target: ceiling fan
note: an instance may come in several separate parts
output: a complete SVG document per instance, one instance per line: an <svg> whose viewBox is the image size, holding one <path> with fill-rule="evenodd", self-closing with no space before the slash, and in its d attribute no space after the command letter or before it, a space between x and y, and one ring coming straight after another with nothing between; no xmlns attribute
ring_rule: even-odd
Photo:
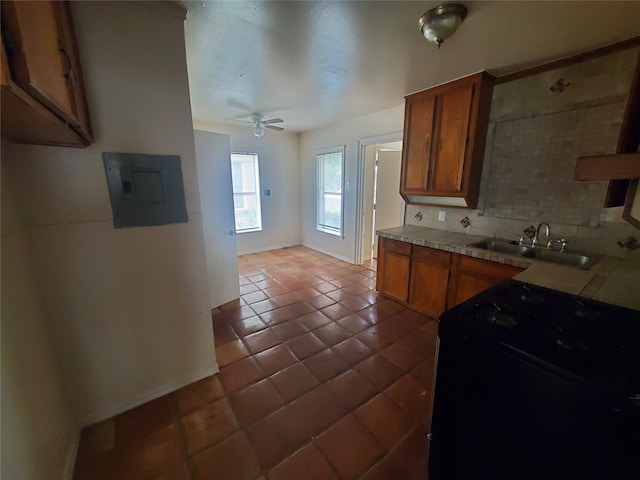
<svg viewBox="0 0 640 480"><path fill-rule="evenodd" d="M264 136L265 128L277 131L282 131L285 129L283 127L272 125L278 123L284 122L285 121L279 118L275 118L264 120L264 115L257 113L251 113L251 122L253 125L253 136L260 137Z"/></svg>

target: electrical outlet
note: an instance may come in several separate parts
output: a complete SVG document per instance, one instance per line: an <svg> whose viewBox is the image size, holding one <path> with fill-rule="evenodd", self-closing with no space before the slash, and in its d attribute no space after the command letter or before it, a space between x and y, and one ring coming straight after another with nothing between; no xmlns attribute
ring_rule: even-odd
<svg viewBox="0 0 640 480"><path fill-rule="evenodd" d="M438 220L440 222L445 222L446 220L446 211L441 210L439 211Z"/></svg>

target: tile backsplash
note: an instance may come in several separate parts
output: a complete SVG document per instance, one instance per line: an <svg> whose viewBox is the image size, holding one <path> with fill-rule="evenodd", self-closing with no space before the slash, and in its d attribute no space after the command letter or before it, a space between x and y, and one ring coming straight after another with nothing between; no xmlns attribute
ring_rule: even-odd
<svg viewBox="0 0 640 480"><path fill-rule="evenodd" d="M640 239L640 232L621 218L622 207L602 209L607 182L579 182L572 180L578 156L611 153L615 150L626 99L639 49L633 48L603 57L496 86L493 97L478 209L474 210L412 205L406 207L405 224L518 241L523 230L530 225L547 221L551 226L551 238L565 238L569 240L568 248L596 252L613 256L638 258L638 253L619 246L617 242L631 236ZM571 85L561 92L553 92L548 89L560 78ZM446 222L438 222L438 212L446 209Z"/></svg>

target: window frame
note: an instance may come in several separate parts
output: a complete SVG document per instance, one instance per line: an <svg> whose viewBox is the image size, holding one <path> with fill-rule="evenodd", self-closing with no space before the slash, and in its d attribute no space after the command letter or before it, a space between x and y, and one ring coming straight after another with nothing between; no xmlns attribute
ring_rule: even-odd
<svg viewBox="0 0 640 480"><path fill-rule="evenodd" d="M341 146L319 149L314 152L316 167L316 230L326 234L339 237L344 239L344 222L345 178L345 172L346 144ZM321 212L323 213L325 191L324 190L324 165L322 160L324 155L330 154L341 153L341 174L340 209L340 225L339 229L321 223ZM334 191L330 194L336 194Z"/></svg>
<svg viewBox="0 0 640 480"><path fill-rule="evenodd" d="M236 150L231 152L230 157L230 163L232 186L232 191L234 210L234 228L236 234L240 234L263 231L262 212L262 204L260 185L260 163L259 159L260 155L257 151L248 151ZM255 193L239 192L235 192L233 182L233 166L234 162L233 157L234 155L243 156L254 156L253 163L255 183ZM241 229L237 229L236 210L235 200L236 195L250 197L254 195L256 196L258 226L249 228Z"/></svg>

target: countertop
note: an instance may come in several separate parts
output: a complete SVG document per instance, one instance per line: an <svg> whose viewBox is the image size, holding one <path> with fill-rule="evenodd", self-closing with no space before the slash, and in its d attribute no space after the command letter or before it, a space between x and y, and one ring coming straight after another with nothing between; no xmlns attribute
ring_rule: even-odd
<svg viewBox="0 0 640 480"><path fill-rule="evenodd" d="M377 231L378 236L423 246L524 268L526 269L513 278L517 280L629 308L640 310L640 261L602 256L589 270L583 270L573 267L560 265L472 247L468 245L488 238L416 226L405 226Z"/></svg>

